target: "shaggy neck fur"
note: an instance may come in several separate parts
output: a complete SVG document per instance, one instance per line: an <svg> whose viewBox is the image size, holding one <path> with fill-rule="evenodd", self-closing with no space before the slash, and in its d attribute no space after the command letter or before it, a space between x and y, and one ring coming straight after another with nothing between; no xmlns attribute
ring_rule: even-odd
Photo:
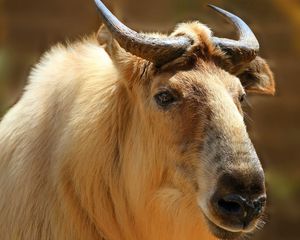
<svg viewBox="0 0 300 240"><path fill-rule="evenodd" d="M0 182L1 188L0 205L1 212L0 225L0 239L26 239L39 240L54 239L58 240L77 239L93 240L97 239L114 240L151 240L155 239L174 240L212 239L201 216L201 212L196 205L196 196L185 195L182 191L174 188L171 182L180 181L180 176L169 170L168 162L172 159L172 153L176 149L163 149L163 140L155 132L140 110L141 106L135 104L123 82L105 51L93 39L67 47L58 46L47 53L31 75L29 84L22 98L5 117L0 126L1 163L0 170Z"/></svg>
<svg viewBox="0 0 300 240"><path fill-rule="evenodd" d="M163 149L164 143L167 139L163 139L152 129L151 118L141 111L144 106L138 105L134 95L126 88L122 79L116 79L109 82L99 82L100 78L96 80L102 90L96 88L95 97L92 102L90 92L82 95L88 99L81 99L83 105L74 108L82 110L84 106L92 112L83 115L80 123L77 118L73 128L81 130L74 136L69 136L68 139L78 139L83 142L72 142L69 147L63 149L72 149L71 145L76 147L64 162L70 164L66 169L75 171L70 174L73 178L74 191L80 193L80 201L90 219L94 219L91 224L98 227L100 231L106 239L126 239L130 240L137 239L179 239L208 239L209 233L201 217L201 213L195 201L196 196L187 195L172 186L171 182L180 181L180 177L176 176L168 164L172 161L175 149ZM85 124L89 121L93 121L83 133L80 124ZM96 116L94 105L102 105ZM81 191L87 191L84 195ZM78 220L83 219L79 215ZM82 159L86 159L83 163Z"/></svg>
<svg viewBox="0 0 300 240"><path fill-rule="evenodd" d="M57 156L57 158L64 158L61 175L57 177L62 200L70 199L71 203L66 201L65 209L75 206L66 215L77 213L71 219L77 219L78 230L87 226L105 239L112 240L126 239L131 240L145 240L162 239L166 240L205 239L213 239L209 233L205 223L201 217L201 213L196 203L196 196L187 195L179 189L174 188L172 182L181 180L168 164L172 161L176 149L165 149L164 139L154 131L151 123L141 110L142 106L137 104L129 89L124 84L124 80L111 78L107 83L96 76L93 83L85 83L87 89L83 86L77 102L78 106L74 105L75 116L70 124L73 126L71 131L61 140L62 144L68 142L69 146L61 145L61 153L66 156ZM86 221L82 221L82 214L86 215ZM92 94L90 86L96 86ZM77 112L77 108L86 113ZM67 154L64 149L71 149ZM85 130L82 129L81 125L85 125ZM94 111L97 105L99 110Z"/></svg>

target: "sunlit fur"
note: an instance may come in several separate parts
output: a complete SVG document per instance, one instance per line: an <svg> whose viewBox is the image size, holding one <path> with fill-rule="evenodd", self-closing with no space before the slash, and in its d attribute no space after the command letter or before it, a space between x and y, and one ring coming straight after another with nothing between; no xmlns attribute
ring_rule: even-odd
<svg viewBox="0 0 300 240"><path fill-rule="evenodd" d="M248 140L237 96L244 90L239 80L214 62L223 55L210 44L210 31L198 22L180 26L173 34L184 33L192 36L195 42L185 55L160 69L156 69L151 63L125 52L109 35L95 36L68 46L57 45L48 52L30 74L29 82L20 101L6 114L0 125L0 239L7 240L97 240L159 240L204 240L215 239L208 230L200 203L209 193L208 188L213 188L215 167L212 159L202 160L200 156L204 153L205 137L213 115L215 125L238 142ZM182 95L181 102L166 111L159 108L152 97L161 86L172 87ZM236 168L243 165L237 160Z"/></svg>

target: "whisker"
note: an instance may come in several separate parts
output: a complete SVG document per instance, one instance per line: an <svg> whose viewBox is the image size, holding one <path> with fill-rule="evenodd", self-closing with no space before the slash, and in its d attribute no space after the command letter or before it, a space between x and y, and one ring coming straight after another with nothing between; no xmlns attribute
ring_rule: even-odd
<svg viewBox="0 0 300 240"><path fill-rule="evenodd" d="M252 235L254 234L251 233L245 233L240 237L237 239L242 240L247 240L251 239Z"/></svg>
<svg viewBox="0 0 300 240"><path fill-rule="evenodd" d="M245 98L244 101L245 105L251 109L253 109L253 105L251 103L248 99L249 98Z"/></svg>
<svg viewBox="0 0 300 240"><path fill-rule="evenodd" d="M244 118L251 123L252 123L255 121L244 111L243 110Z"/></svg>

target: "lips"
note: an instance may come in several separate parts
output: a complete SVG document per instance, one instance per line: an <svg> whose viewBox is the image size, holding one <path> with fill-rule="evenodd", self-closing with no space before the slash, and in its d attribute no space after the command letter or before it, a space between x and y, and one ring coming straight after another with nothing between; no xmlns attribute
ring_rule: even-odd
<svg viewBox="0 0 300 240"><path fill-rule="evenodd" d="M242 232L232 232L228 230L222 228L217 225L210 220L205 216L205 218L208 224L210 231L212 232L214 236L220 239L225 239L227 240L236 239L242 235L244 233Z"/></svg>

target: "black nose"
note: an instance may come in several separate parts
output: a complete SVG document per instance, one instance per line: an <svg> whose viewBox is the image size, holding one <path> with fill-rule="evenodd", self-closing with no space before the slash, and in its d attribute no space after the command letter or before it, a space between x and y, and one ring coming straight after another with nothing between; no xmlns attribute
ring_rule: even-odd
<svg viewBox="0 0 300 240"><path fill-rule="evenodd" d="M261 215L263 209L265 205L266 199L265 195L258 197L254 199L246 199L240 195L234 194L230 194L215 200L217 201L214 204L216 212L228 221L234 225L242 225L242 227L247 227L251 221Z"/></svg>
<svg viewBox="0 0 300 240"><path fill-rule="evenodd" d="M212 207L214 212L217 216L225 225L240 228L246 228L252 222L260 217L263 211L266 201L266 197L264 183L264 178L263 173L259 172L251 175L247 174L247 175L235 173L233 174L225 174L218 179L217 187L215 192L211 200Z"/></svg>

